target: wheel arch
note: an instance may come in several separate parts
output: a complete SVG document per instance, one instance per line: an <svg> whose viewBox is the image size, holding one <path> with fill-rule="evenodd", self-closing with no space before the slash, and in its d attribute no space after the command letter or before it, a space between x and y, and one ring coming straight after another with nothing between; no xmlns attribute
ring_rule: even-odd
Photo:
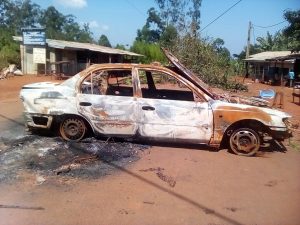
<svg viewBox="0 0 300 225"><path fill-rule="evenodd" d="M84 116L76 114L67 113L57 116L54 117L54 122L57 127L63 120L64 120L68 118L69 118L73 117L82 119L84 122L88 131L89 132L93 132L91 133L95 134L95 132L92 125L90 123Z"/></svg>
<svg viewBox="0 0 300 225"><path fill-rule="evenodd" d="M228 144L229 138L233 131L240 128L249 128L258 131L265 132L269 133L269 129L267 125L266 125L262 122L258 120L252 119L245 119L243 120L237 121L232 124L225 130L220 146L223 147L228 147Z"/></svg>

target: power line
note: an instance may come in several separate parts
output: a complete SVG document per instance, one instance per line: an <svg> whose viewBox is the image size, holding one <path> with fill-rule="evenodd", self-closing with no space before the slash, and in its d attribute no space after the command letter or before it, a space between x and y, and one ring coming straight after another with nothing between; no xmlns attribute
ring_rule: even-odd
<svg viewBox="0 0 300 225"><path fill-rule="evenodd" d="M202 29L199 31L201 32L217 20L229 11L235 6L241 2L243 0L240 0L226 10L220 15L208 24Z"/></svg>
<svg viewBox="0 0 300 225"><path fill-rule="evenodd" d="M129 0L125 0L126 2L138 12L142 15L144 16L145 14L139 9L131 2Z"/></svg>
<svg viewBox="0 0 300 225"><path fill-rule="evenodd" d="M288 21L282 21L280 22L269 26L265 26L253 25L253 26L261 28L268 28L276 26L286 22Z"/></svg>

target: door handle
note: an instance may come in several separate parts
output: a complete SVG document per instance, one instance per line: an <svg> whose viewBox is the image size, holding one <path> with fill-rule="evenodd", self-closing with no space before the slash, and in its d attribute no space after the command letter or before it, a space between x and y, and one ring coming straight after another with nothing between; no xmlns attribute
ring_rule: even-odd
<svg viewBox="0 0 300 225"><path fill-rule="evenodd" d="M93 104L89 102L80 102L79 105L82 106L91 106Z"/></svg>
<svg viewBox="0 0 300 225"><path fill-rule="evenodd" d="M142 110L149 111L153 111L156 109L154 107L150 106L142 106Z"/></svg>

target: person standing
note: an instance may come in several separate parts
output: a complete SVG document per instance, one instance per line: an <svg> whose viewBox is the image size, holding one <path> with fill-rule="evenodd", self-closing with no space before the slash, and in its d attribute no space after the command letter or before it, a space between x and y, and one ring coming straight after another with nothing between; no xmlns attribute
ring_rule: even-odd
<svg viewBox="0 0 300 225"><path fill-rule="evenodd" d="M293 87L293 81L295 78L295 74L293 70L294 69L290 69L289 74L288 72L289 78L289 87Z"/></svg>

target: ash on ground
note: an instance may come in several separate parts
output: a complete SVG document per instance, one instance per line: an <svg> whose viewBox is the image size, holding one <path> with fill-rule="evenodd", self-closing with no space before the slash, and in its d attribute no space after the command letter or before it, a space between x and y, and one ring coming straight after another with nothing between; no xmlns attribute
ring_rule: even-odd
<svg viewBox="0 0 300 225"><path fill-rule="evenodd" d="M4 139L0 140L0 183L18 178L18 174L23 170L29 170L44 175L51 175L68 176L84 178L98 178L112 173L118 168L123 167L139 159L139 153L150 146L128 142L116 141L114 139L100 140L93 138L88 138L78 143L66 142L56 137L44 137L33 135L29 135L13 140Z"/></svg>

